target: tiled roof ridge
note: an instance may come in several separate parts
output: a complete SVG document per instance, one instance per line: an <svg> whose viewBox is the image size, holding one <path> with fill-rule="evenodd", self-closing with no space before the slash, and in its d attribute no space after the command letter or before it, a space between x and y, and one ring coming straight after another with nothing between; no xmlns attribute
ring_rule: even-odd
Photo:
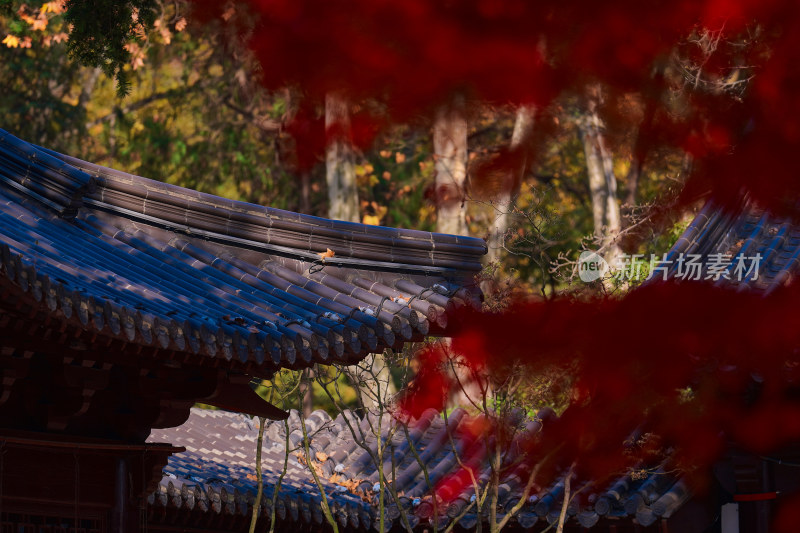
<svg viewBox="0 0 800 533"><path fill-rule="evenodd" d="M82 206L83 197L96 189L96 180L89 174L30 144L17 138L4 130L0 129L0 180L20 192L46 205L65 218L73 218L77 213L78 208Z"/></svg>
<svg viewBox="0 0 800 533"><path fill-rule="evenodd" d="M29 148L94 180L97 186L85 195L84 202L95 208L162 226L189 235L195 235L235 246L247 247L308 260L319 260L319 254L331 249L336 255L325 262L342 266L362 266L383 267L389 270L404 270L402 266L440 273L447 270L479 271L487 246L482 238L442 234L417 230L394 228L327 219L233 200L149 179L91 163L44 148Z"/></svg>
<svg viewBox="0 0 800 533"><path fill-rule="evenodd" d="M398 338L406 340L428 331L429 321L444 327L446 322L445 308L454 304L434 290L418 287L408 280L401 287L424 295L415 301L396 303L390 298L373 309L365 302L348 297L325 285L308 280L284 267L268 266L269 271L237 272L238 284L249 282L256 295L242 290L238 296L255 305L257 296L263 304L273 302L272 293L281 289L281 280L294 299L280 303L280 317L268 310L255 310L258 319L249 326L244 317L230 317L216 324L197 316L183 319L169 305L147 298L148 294L129 287L129 297L138 302L135 306L120 304L106 288L102 294L87 295L84 289L75 290L64 283L59 273L44 263L29 264L25 256L33 253L33 248L51 246L43 240L33 244L25 242L25 235L16 235L9 226L4 242L0 242L0 263L7 278L53 311L59 308L67 319L76 316L82 325L100 331L108 327L114 335L124 335L130 342L139 336L145 344L214 356L220 350L228 361L237 356L243 362L250 360L249 352L257 365L268 364L291 367L313 363L351 360L352 355L375 350L381 345L393 346ZM104 223L92 215L78 217L77 221L85 231ZM69 273L88 277L99 291L105 282L90 272L73 268ZM117 230L116 240L149 239L148 235L138 232L131 235ZM349 293L362 298L381 298L376 295L347 284ZM12 200L2 205L12 215L27 216ZM203 251L192 249L190 243L180 243L182 250L174 249L175 254L192 252L199 258ZM109 240L99 229L93 228L101 239ZM376 282L370 282L386 291L393 290ZM290 283L294 278L306 288ZM267 312L273 321L263 319ZM183 264L176 261L176 269ZM246 269L244 261L238 265ZM208 305L220 304L215 300Z"/></svg>
<svg viewBox="0 0 800 533"><path fill-rule="evenodd" d="M800 226L790 218L779 216L763 208L746 196L742 196L738 204L733 206L722 204L712 198L706 202L666 255L666 261L657 267L659 272L666 272L668 277L680 282L687 279L709 281L719 286L733 287L740 291L752 290L764 294L768 294L792 279L800 266ZM691 270L689 259L700 265L699 270ZM662 278L663 274L652 276L649 282L656 282ZM721 260L723 268L720 275L715 274Z"/></svg>

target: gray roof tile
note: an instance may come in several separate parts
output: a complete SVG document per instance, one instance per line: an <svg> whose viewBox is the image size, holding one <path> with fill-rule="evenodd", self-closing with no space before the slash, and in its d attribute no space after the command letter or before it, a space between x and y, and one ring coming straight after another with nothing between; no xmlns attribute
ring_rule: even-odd
<svg viewBox="0 0 800 533"><path fill-rule="evenodd" d="M256 488L254 463L257 426L247 416L223 411L208 412L194 408L189 418L181 427L152 431L149 441L165 441L185 446L188 439L202 440L203 435L220 434L213 447L213 453L188 451L171 456L160 488L150 499L149 513L154 525L169 509L173 510L191 505L191 497L168 484L192 483L203 487L210 500L226 486L233 486L237 490L228 493L238 512L250 513ZM387 524L398 523L402 508L412 526L437 523L441 526L463 513L472 500L473 492L471 486L459 494L445 494L438 485L441 506L437 517L434 513L431 489L426 483L418 461L412 455L409 442L413 442L434 486L442 479L457 473L461 468L455 458L444 420L431 409L408 427L408 437L402 429L397 430L393 479L391 454L384 465L384 472L398 490L400 507L387 495L385 514ZM344 423L344 416L350 417L358 433L358 426L377 425L374 418L360 420L348 412L332 420L324 411L316 411L306 422L312 453L321 452L316 458L325 493L342 527L347 530L378 528L377 496L373 486L378 479L376 465ZM685 482L655 468L640 479L625 475L603 486L589 486L568 508L567 523L589 528L625 520L648 526L662 517L669 518L692 495ZM319 524L322 515L319 491L308 468L298 458L300 440L290 448L285 478L278 494L278 521L288 528L293 521L299 526ZM541 529L558 519L564 492L563 476L532 494L512 521L516 527ZM261 510L263 517L271 514L271 501L285 458L285 423L274 421L266 426L262 462L266 497ZM504 458L498 514L506 513L520 500L526 480L520 479L524 464L511 464L525 458L509 452ZM457 410L447 418L457 451L479 459L476 475L482 485L489 479L490 469L482 440L478 439L469 452L461 428L472 419L462 410ZM293 410L288 421L290 435L301 438L300 419ZM462 528L473 529L480 518L468 510L458 523ZM376 439L369 431L362 443L374 450ZM200 514L220 514L226 512L224 508L211 506ZM541 424L527 424L530 431L542 430ZM291 513L292 506L308 511Z"/></svg>
<svg viewBox="0 0 800 533"><path fill-rule="evenodd" d="M691 254L699 255L699 261L703 266L699 276L703 280L713 282L721 286L733 286L741 290L752 290L766 294L787 282L795 275L800 264L800 226L788 219L777 217L746 200L737 212L719 207L713 200L707 203L680 237L667 255L668 277L677 280L687 279L692 276L680 275L678 261L679 257L687 258ZM715 280L707 266L720 259L724 264L724 274ZM735 270L741 261L746 268L757 266L753 272ZM661 278L657 275L651 282Z"/></svg>
<svg viewBox="0 0 800 533"><path fill-rule="evenodd" d="M0 284L14 284L30 298L92 330L146 346L197 354L203 362L221 358L231 365L244 365L267 374L278 367L303 367L317 362L352 361L380 348L444 331L448 309L479 297L472 278L487 247L481 239L334 221L220 198L98 166L32 145L0 131ZM323 262L318 255L330 247L336 254Z"/></svg>

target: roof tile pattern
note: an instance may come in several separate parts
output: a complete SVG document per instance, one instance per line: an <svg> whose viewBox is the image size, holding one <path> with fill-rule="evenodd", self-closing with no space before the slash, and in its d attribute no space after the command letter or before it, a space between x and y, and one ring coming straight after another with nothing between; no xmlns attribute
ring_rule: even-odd
<svg viewBox="0 0 800 533"><path fill-rule="evenodd" d="M431 333L441 333L447 325L447 311L454 306L477 303L478 293L472 281L486 247L481 239L334 221L229 200L119 172L36 147L0 130L0 284L12 284L62 318L79 320L84 327L134 343L248 364L264 369L307 366L315 362L352 361L368 353ZM334 251L334 257L321 258L328 248Z"/></svg>
<svg viewBox="0 0 800 533"><path fill-rule="evenodd" d="M149 512L153 523L173 517L182 509L186 520L209 520L209 515L250 515L256 490L254 460L258 428L255 420L234 413L193 409L188 421L180 427L152 432L150 441L165 441L186 447L187 451L171 457L158 491L149 498ZM448 424L431 409L405 430L395 430L384 462L384 473L401 494L398 505L386 491L385 523L387 532L393 523L400 528L401 512L413 527L439 522L440 527L459 517L459 526L472 529L480 518L469 506L475 495L471 486L457 494L449 494L440 482L461 471L454 450L461 457L480 458L477 478L482 485L489 479L490 471L482 439L475 450L462 430L471 420L461 409L448 416ZM378 528L378 472L374 462L359 442L375 452L377 441L372 429L379 427L376 418L359 419L347 411L332 420L324 411L316 411L305 421L310 450L334 514L341 527L348 530ZM637 480L625 475L604 487L591 487L569 506L567 523L587 528L608 526L626 520L646 526L673 515L691 495L684 482L655 470ZM276 502L276 518L285 524L318 525L323 521L320 492L303 460L301 420L295 410L289 415L289 455L286 459L284 422L272 422L266 427L262 455L266 497L262 503L261 514L271 516L272 496L286 460L287 469ZM530 496L511 523L518 528L539 530L558 520L564 493L564 478ZM521 498L527 478L519 468L508 468L517 458L512 451L503 458L507 465L499 489L499 517L508 512ZM420 464L425 464L430 484L439 487L440 509L435 515L432 494ZM542 429L541 422L532 420L517 437L521 439ZM382 435L388 435L393 422L387 415L381 422Z"/></svg>
<svg viewBox="0 0 800 533"><path fill-rule="evenodd" d="M791 280L800 265L800 226L788 219L779 218L748 202L744 202L739 212L724 211L712 201L707 203L681 236L666 257L669 278L678 279L695 277L722 285L735 285L741 290L753 290L764 293L768 293ZM704 267L695 274L689 272L686 262L691 255L699 256L699 262ZM708 267L715 264L721 265L713 272Z"/></svg>

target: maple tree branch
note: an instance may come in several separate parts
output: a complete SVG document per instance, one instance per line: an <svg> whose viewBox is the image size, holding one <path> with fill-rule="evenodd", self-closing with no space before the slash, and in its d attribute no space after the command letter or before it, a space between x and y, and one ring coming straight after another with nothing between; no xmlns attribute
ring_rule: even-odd
<svg viewBox="0 0 800 533"><path fill-rule="evenodd" d="M413 529L405 513L394 485L386 483L382 463L382 450L384 446L379 436L375 455L365 441L367 436L359 423L354 425L358 428L358 434L349 416L341 416L358 446L368 454L373 463L379 471L379 486L381 493L379 499L383 497L383 488L388 489L390 496L400 512L401 523L408 533L413 533ZM341 392L338 385L338 378L342 375L350 375L342 368L337 366L337 371L333 378L327 381L323 381L321 372L315 373L318 382L325 393L340 413L344 413L346 409ZM398 426L394 426L386 436L389 443ZM333 396L328 387L332 383L338 399ZM381 515L380 522L383 528L383 506L379 505ZM356 386L357 398L362 393L361 388ZM381 409L380 418L382 419L383 412ZM408 436L407 428L403 425L406 430ZM384 405L379 402L379 406Z"/></svg>
<svg viewBox="0 0 800 533"><path fill-rule="evenodd" d="M283 127L282 122L265 117L256 115L256 114L233 103L229 97L222 99L222 104L249 120L255 126L263 131L272 133L280 131Z"/></svg>
<svg viewBox="0 0 800 533"><path fill-rule="evenodd" d="M258 417L259 425L256 450L256 472L257 490L255 499L252 508L252 512L251 521L249 529L249 533L255 533L256 525L260 512L260 508L263 492L263 485L262 466L261 462L265 421L265 417Z"/></svg>
<svg viewBox="0 0 800 533"><path fill-rule="evenodd" d="M305 422L305 416L302 409L298 410L300 418L300 425L302 430L303 440L303 448L307 467L312 476L321 496L321 505L323 513L334 533L339 533L338 525L331 511L328 501L327 495L311 458L310 449L310 441ZM307 375L308 368L302 373Z"/></svg>
<svg viewBox="0 0 800 533"><path fill-rule="evenodd" d="M99 124L113 120L118 116L128 114L143 108L157 101L168 99L178 96L193 93L205 88L205 85L198 81L191 85L183 87L170 89L154 93L146 97L136 101L123 107L116 107L109 113L93 120L86 124L87 130Z"/></svg>

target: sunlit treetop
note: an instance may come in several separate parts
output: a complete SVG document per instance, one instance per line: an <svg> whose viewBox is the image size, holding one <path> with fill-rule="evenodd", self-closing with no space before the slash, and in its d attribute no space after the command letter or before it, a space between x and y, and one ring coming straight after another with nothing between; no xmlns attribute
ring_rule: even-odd
<svg viewBox="0 0 800 533"><path fill-rule="evenodd" d="M13 0L1 0L0 11L6 18L8 26L1 43L10 48L30 48L37 45L45 46L66 41L69 54L83 65L101 68L106 75L115 79L119 96L127 95L130 90L129 74L125 71L128 65L137 68L143 66L142 48L152 30L160 31L164 42L169 43L169 30L159 17L163 10L155 0L130 0L126 1L108 0L91 1L81 0L60 0L30 4ZM177 31L181 31L186 23L184 18L171 25Z"/></svg>

